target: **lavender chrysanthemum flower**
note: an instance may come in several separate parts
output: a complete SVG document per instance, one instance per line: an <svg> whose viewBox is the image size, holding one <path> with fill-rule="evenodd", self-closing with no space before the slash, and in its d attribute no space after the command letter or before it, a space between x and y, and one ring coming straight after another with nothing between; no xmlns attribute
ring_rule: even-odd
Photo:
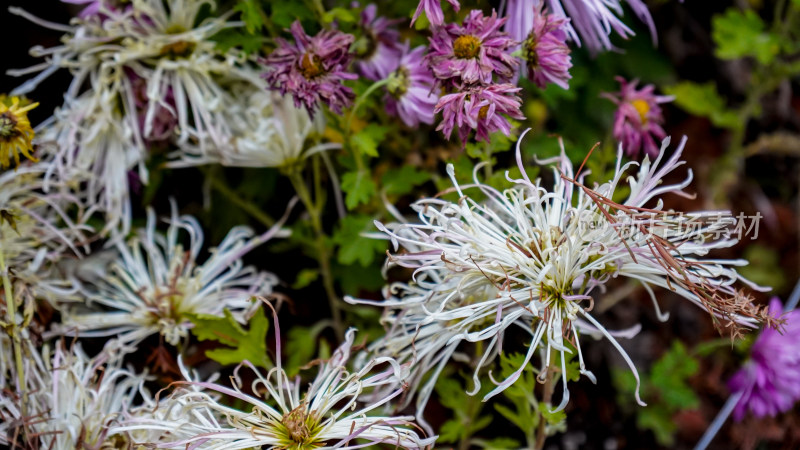
<svg viewBox="0 0 800 450"><path fill-rule="evenodd" d="M568 37L580 46L585 43L591 53L596 53L603 50L611 50L615 48L609 37L612 31L625 39L636 34L619 18L623 11L621 0L546 0L546 6L557 17L571 19L565 26L565 31ZM523 41L534 26L534 7L545 2L545 0L508 0L506 14L508 20L505 30L515 39ZM656 43L656 35L654 23L645 3L641 0L625 0L642 22L648 26L652 39Z"/></svg>
<svg viewBox="0 0 800 450"><path fill-rule="evenodd" d="M541 88L545 88L548 83L553 83L564 89L569 89L568 82L571 77L569 70L572 66L570 51L566 43L567 36L564 30L564 26L569 20L556 17L540 7L534 11L534 20L533 27L522 45L522 71L527 71L527 77L534 82Z"/></svg>
<svg viewBox="0 0 800 450"><path fill-rule="evenodd" d="M766 326L751 348L751 360L729 380L728 385L732 392L742 395L736 404L733 414L736 421L740 421L748 410L757 417L772 416L790 410L796 402L800 401L800 311L794 310L781 315L783 310L780 300L775 296L770 303L769 313L773 318L786 320L783 327L777 330Z"/></svg>
<svg viewBox="0 0 800 450"><path fill-rule="evenodd" d="M435 80L433 75L423 60L423 56L426 49L424 46L420 46L409 52L407 43L404 48L403 55L398 68L389 75L390 80L386 88L388 94L384 97L387 112L394 116L399 116L408 127L416 127L421 123L432 124L434 120L434 110L439 97L438 90L434 90Z"/></svg>
<svg viewBox="0 0 800 450"><path fill-rule="evenodd" d="M411 22L411 26L413 26L423 10L423 8L430 24L437 27L442 25L444 21L444 17L441 5L441 0L420 0ZM460 8L460 3L456 0L447 0L457 13Z"/></svg>
<svg viewBox="0 0 800 450"><path fill-rule="evenodd" d="M445 136L450 137L453 128L457 128L461 141L465 143L471 129L475 130L477 139L488 142L490 133L500 130L506 135L510 135L511 126L506 117L521 120L525 118L520 111L521 101L517 93L522 89L509 84L494 85L473 87L460 92L443 96L436 105L435 113L442 112L444 117L437 129L442 131Z"/></svg>
<svg viewBox="0 0 800 450"><path fill-rule="evenodd" d="M654 95L654 85L648 85L637 91L638 79L628 83L623 77L615 77L621 85L621 90L615 94L604 93L603 96L617 104L618 108L615 114L613 131L614 137L622 146L626 154L631 157L636 157L642 149L651 157L657 156L660 151L655 139L662 140L667 135L662 127L664 120L660 104L672 101L675 97Z"/></svg>
<svg viewBox="0 0 800 450"><path fill-rule="evenodd" d="M349 106L355 97L353 90L343 85L342 80L356 79L357 75L346 71L352 55L348 52L354 36L335 30L324 30L312 37L306 34L298 20L291 25L290 29L295 41L294 45L281 38L276 39L278 46L265 60L267 71L263 76L274 90L278 90L283 94L292 93L296 107L305 106L312 116L320 102L326 103L332 111L340 114L343 108Z"/></svg>
<svg viewBox="0 0 800 450"><path fill-rule="evenodd" d="M398 31L390 27L395 24L398 20L390 20L384 17L377 17L377 8L375 4L370 4L364 8L361 14L362 37L355 41L354 46L357 60L355 65L359 73L368 79L375 81L383 79L398 67L398 62L403 54L403 49L400 43L400 37Z"/></svg>
<svg viewBox="0 0 800 450"><path fill-rule="evenodd" d="M506 33L499 30L507 20L498 18L496 12L486 18L481 10L474 10L463 20L463 25L449 24L436 30L430 39L431 49L426 59L437 79L457 85L482 83L487 84L492 83L492 78L496 73L498 82L507 82L512 79L519 65L519 61L510 54L517 43Z"/></svg>

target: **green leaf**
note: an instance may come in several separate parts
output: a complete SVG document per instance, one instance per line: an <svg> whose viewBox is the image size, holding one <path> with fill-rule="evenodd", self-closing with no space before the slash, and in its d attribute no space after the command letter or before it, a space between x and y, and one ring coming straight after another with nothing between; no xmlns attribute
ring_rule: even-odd
<svg viewBox="0 0 800 450"><path fill-rule="evenodd" d="M263 36L244 32L236 29L225 29L215 34L211 39L215 42L218 49L224 53L232 49L240 49L247 54L252 54L257 52L266 40Z"/></svg>
<svg viewBox="0 0 800 450"><path fill-rule="evenodd" d="M687 382L688 378L695 374L699 367L698 363L687 351L682 342L675 340L671 348L653 365L651 372L651 384L660 391L661 397L667 406L676 410L696 408L699 404L699 400Z"/></svg>
<svg viewBox="0 0 800 450"><path fill-rule="evenodd" d="M711 120L714 125L724 128L736 129L744 125L740 123L738 115L734 111L729 111L725 101L718 93L714 84L712 83L699 84L691 82L680 82L682 83L664 88L665 92L671 95L675 96L675 103L690 113L700 116L707 117Z"/></svg>
<svg viewBox="0 0 800 450"><path fill-rule="evenodd" d="M235 319L228 309L224 309L224 317L206 314L187 314L187 318L195 325L190 331L201 341L209 340L216 341L230 348L218 348L206 351L206 356L213 360L225 365L237 364L247 360L259 367L268 368L270 360L267 354L266 339L269 323L262 308L258 308L249 321L249 329L245 330Z"/></svg>
<svg viewBox="0 0 800 450"><path fill-rule="evenodd" d="M563 410L551 412L552 405L548 405L543 402L539 402L539 410L549 426L556 426L566 421L566 412Z"/></svg>
<svg viewBox="0 0 800 450"><path fill-rule="evenodd" d="M335 21L341 23L355 23L358 18L354 13L352 9L348 9L337 7L325 12L323 16L323 22L329 24Z"/></svg>
<svg viewBox="0 0 800 450"><path fill-rule="evenodd" d="M245 28L250 34L254 34L260 31L264 26L264 14L259 4L259 0L239 0L233 9L240 12L242 20L245 24Z"/></svg>
<svg viewBox="0 0 800 450"><path fill-rule="evenodd" d="M764 286L771 286L773 290L779 292L786 283L785 275L781 267L780 254L776 249L758 244L752 244L744 251L744 257L750 264L736 269L745 277L755 283Z"/></svg>
<svg viewBox="0 0 800 450"><path fill-rule="evenodd" d="M370 123L357 133L351 137L351 144L361 153L371 157L378 157L378 146L384 139L386 134L390 128L386 126Z"/></svg>
<svg viewBox="0 0 800 450"><path fill-rule="evenodd" d="M399 168L388 170L383 176L382 181L385 192L390 195L404 195L411 192L413 188L426 182L430 179L430 174L419 170L413 166L405 165Z"/></svg>
<svg viewBox="0 0 800 450"><path fill-rule="evenodd" d="M342 190L346 192L346 196L345 201L348 209L352 210L360 204L369 202L376 192L376 186L369 174L365 171L352 171L344 174L342 178Z"/></svg>
<svg viewBox="0 0 800 450"><path fill-rule="evenodd" d="M385 240L367 238L361 235L363 233L376 231L373 220L370 216L354 214L350 214L341 220L339 226L336 230L333 236L333 241L340 246L337 255L337 259L340 264L346 265L350 265L358 261L362 267L366 267L372 264L376 255L384 252L387 248L387 244Z"/></svg>
<svg viewBox="0 0 800 450"><path fill-rule="evenodd" d="M294 326L289 329L287 336L286 350L287 360L284 365L288 374L292 376L297 374L300 367L306 364L314 358L314 353L318 348L317 342L319 335L324 329L326 325L325 323L318 323L312 327Z"/></svg>
<svg viewBox="0 0 800 450"><path fill-rule="evenodd" d="M760 17L752 10L742 11L736 8L729 8L724 14L715 16L712 20L712 37L717 46L716 55L722 59L736 59L749 56L755 57L760 63L765 65L771 63L779 53L781 44L779 37L765 30L766 26Z"/></svg>
<svg viewBox="0 0 800 450"><path fill-rule="evenodd" d="M302 21L308 19L314 19L312 11L308 8L304 2L298 1L280 1L276 2L271 2L271 18L273 22L280 27L287 28L296 20Z"/></svg>
<svg viewBox="0 0 800 450"><path fill-rule="evenodd" d="M667 447L672 447L674 443L674 434L677 429L677 427L673 420L671 415L663 408L653 407L649 406L640 410L637 417L637 425L640 429L651 430L655 436L660 445Z"/></svg>
<svg viewBox="0 0 800 450"><path fill-rule="evenodd" d="M292 285L292 289L298 290L308 286L319 278L320 273L318 269L312 269L306 268L299 271L295 281Z"/></svg>

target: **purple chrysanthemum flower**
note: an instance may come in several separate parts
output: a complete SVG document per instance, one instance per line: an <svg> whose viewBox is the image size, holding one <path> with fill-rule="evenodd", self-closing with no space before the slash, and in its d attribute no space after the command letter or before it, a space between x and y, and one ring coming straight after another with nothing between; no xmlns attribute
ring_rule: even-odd
<svg viewBox="0 0 800 450"><path fill-rule="evenodd" d="M500 130L506 135L510 135L511 126L506 117L521 120L525 118L520 111L521 100L517 93L522 89L510 84L496 84L487 86L475 86L460 92L443 96L436 105L435 113L441 111L443 115L443 119L437 129L442 131L449 138L453 129L457 127L461 141L465 143L471 129L476 131L476 139L488 142L490 133Z"/></svg>
<svg viewBox="0 0 800 450"><path fill-rule="evenodd" d="M533 27L534 19L533 8L540 3L546 3L549 11L557 17L571 19L565 26L565 31L569 37L579 45L585 43L589 50L594 53L604 50L610 50L615 48L610 41L609 35L613 31L625 39L634 35L633 31L623 23L620 17L623 11L621 0L508 0L506 14L509 20L506 26L506 31L515 39L523 41ZM656 35L654 23L645 3L641 0L625 0L633 11L649 28L653 41L656 42Z"/></svg>
<svg viewBox="0 0 800 450"><path fill-rule="evenodd" d="M800 311L794 310L781 316L783 312L780 300L776 296L770 301L770 316L786 320L782 328L777 330L766 326L751 348L751 360L729 380L728 385L732 392L740 393L741 397L736 404L733 415L736 421L740 421L748 409L755 417L773 416L791 409L796 402L800 400Z"/></svg>
<svg viewBox="0 0 800 450"><path fill-rule="evenodd" d="M377 8L375 4L370 4L364 8L361 14L362 37L355 42L354 46L357 60L356 65L357 70L366 78L375 81L383 79L396 69L403 52L398 31L390 27L399 21L377 16Z"/></svg>
<svg viewBox="0 0 800 450"><path fill-rule="evenodd" d="M412 18L411 25L412 27L424 9L424 10L430 24L437 27L442 25L444 21L444 17L441 5L441 0L420 0L417 8ZM460 3L456 0L446 0L449 2L456 12L458 12L460 8Z"/></svg>
<svg viewBox="0 0 800 450"><path fill-rule="evenodd" d="M346 71L352 55L348 52L354 36L334 30L323 30L313 37L308 36L304 31L299 21L294 21L290 30L295 40L294 44L280 38L275 39L279 46L264 60L268 70L263 76L274 90L278 90L283 94L292 93L296 107L305 106L312 117L320 101L324 103L333 111L340 114L343 108L349 106L355 97L353 90L343 85L342 80L356 79L357 75Z"/></svg>
<svg viewBox="0 0 800 450"><path fill-rule="evenodd" d="M386 88L387 92L385 99L387 112L394 116L399 116L408 127L416 127L421 123L432 124L434 120L434 111L439 97L438 90L434 90L435 80L428 66L424 64L423 57L426 47L420 46L409 52L406 43L400 65L390 76L390 80Z"/></svg>
<svg viewBox="0 0 800 450"><path fill-rule="evenodd" d="M659 146L655 143L665 138L666 134L662 126L664 119L660 104L672 101L675 97L654 95L654 85L648 85L639 90L636 89L639 80L634 80L630 83L620 76L615 78L621 85L621 90L615 94L604 93L603 96L617 104L618 108L615 114L613 132L615 139L622 145L625 152L629 157L636 158L642 148L648 156L655 157L659 154Z"/></svg>
<svg viewBox="0 0 800 450"><path fill-rule="evenodd" d="M567 37L563 27L569 21L550 14L540 5L534 12L534 20L532 29L522 44L522 70L527 70L527 76L541 88L545 88L548 83L553 83L564 89L569 89L568 83L571 76L568 71L572 66L570 50L566 44Z"/></svg>
<svg viewBox="0 0 800 450"><path fill-rule="evenodd" d="M82 5L86 5L77 16L84 20L94 16L102 17L100 18L104 21L107 17L101 13L101 6L105 12L109 11L118 12L125 2L121 0L61 0L62 2L71 4ZM130 4L125 5L125 10L130 10L133 6Z"/></svg>
<svg viewBox="0 0 800 450"><path fill-rule="evenodd" d="M472 10L464 20L463 25L449 24L436 30L431 38L431 49L426 58L434 74L438 79L458 85L467 85L479 83L488 84L492 82L493 73L497 75L497 81L502 83L511 81L520 62L510 54L517 42L500 30L506 19L498 19L496 12L486 18L481 10Z"/></svg>

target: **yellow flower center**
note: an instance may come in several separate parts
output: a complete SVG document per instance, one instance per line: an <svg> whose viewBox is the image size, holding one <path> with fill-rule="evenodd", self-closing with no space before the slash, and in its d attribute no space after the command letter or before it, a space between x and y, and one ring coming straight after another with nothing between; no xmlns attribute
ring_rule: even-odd
<svg viewBox="0 0 800 450"><path fill-rule="evenodd" d="M650 107L647 101L640 99L636 99L631 102L631 104L638 113L642 124L646 124L648 120L646 115L650 112Z"/></svg>
<svg viewBox="0 0 800 450"><path fill-rule="evenodd" d="M489 105L484 105L486 106L481 107L479 111L478 118L482 120L485 119L488 113Z"/></svg>
<svg viewBox="0 0 800 450"><path fill-rule="evenodd" d="M401 66L396 71L389 75L389 80L386 89L394 98L400 98L406 93L409 86L409 73L407 69Z"/></svg>
<svg viewBox="0 0 800 450"><path fill-rule="evenodd" d="M470 35L462 35L456 39L453 45L455 56L460 59L472 59L478 56L481 45L481 41L476 36Z"/></svg>
<svg viewBox="0 0 800 450"><path fill-rule="evenodd" d="M177 58L189 56L196 48L196 43L181 40L176 42L165 45L161 48L160 53L161 56L168 56L172 58Z"/></svg>
<svg viewBox="0 0 800 450"><path fill-rule="evenodd" d="M278 448L296 450L315 449L321 447L321 443L316 436L320 431L315 413L307 411L307 405L304 400L300 405L291 411L283 415L280 422L283 429L279 434L278 438L280 442Z"/></svg>
<svg viewBox="0 0 800 450"><path fill-rule="evenodd" d="M17 121L14 115L9 112L4 113L0 114L0 139L8 141L19 134L19 131L16 129Z"/></svg>
<svg viewBox="0 0 800 450"><path fill-rule="evenodd" d="M322 67L320 57L312 53L305 53L301 59L299 68L301 73L305 78L310 80L319 76L324 73L324 68Z"/></svg>

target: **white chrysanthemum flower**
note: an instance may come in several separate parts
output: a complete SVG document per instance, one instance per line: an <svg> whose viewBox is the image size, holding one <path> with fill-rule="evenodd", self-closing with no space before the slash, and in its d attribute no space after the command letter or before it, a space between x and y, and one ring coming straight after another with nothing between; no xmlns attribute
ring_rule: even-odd
<svg viewBox="0 0 800 450"><path fill-rule="evenodd" d="M53 297L73 290L68 283L54 272L55 265L66 257L78 257L86 252L84 232L89 230L74 223L67 209L81 208L79 199L72 195L63 183L51 180L49 192L44 192L47 162L19 166L15 171L0 172L0 245L4 266L11 269L12 279L22 281L30 292L37 296Z"/></svg>
<svg viewBox="0 0 800 450"><path fill-rule="evenodd" d="M411 380L411 389L418 389L426 372L434 371L417 401L422 409L439 373L461 342L482 342L482 354L476 365L474 393L480 388L479 371L496 356L503 344L503 333L514 324L531 335L525 365L542 349L540 379L544 380L553 365L559 364L564 391L559 409L565 406L569 397L564 354L576 351L581 373L595 379L585 367L579 338L581 334L603 335L618 349L639 381L635 366L614 337L635 334L637 328L612 334L591 315L594 294L612 277L627 277L640 281L656 302L651 285L666 288L710 311L716 325L723 318L728 326L752 326L765 316L733 284L743 280L734 269L747 261L706 259L708 251L732 246L737 239L724 237L726 228L735 222L728 211L685 214L664 209L660 196L670 193L682 195L692 176L677 184L664 185L664 178L679 166L685 138L671 157L666 158L667 138L653 164L646 157L635 176L625 175L637 162L623 163L620 151L613 180L590 189L583 185L584 175L575 174L565 154L542 163L555 163L553 190L546 189L526 176L517 144L517 157L523 177L513 181L516 187L500 192L476 180L470 187L487 197L483 204L476 201L456 182L452 164L447 168L460 200L454 203L441 198L424 199L414 204L421 223L376 225L389 236L395 247L405 250L389 257L389 263L414 269L413 282L390 285L384 302L373 302L347 299L352 302L377 304L388 308L384 318L390 329L372 348L403 363L409 362L419 365ZM494 396L516 381L524 367L520 367L510 378L501 381L484 399ZM620 204L611 200L624 179L631 191Z"/></svg>
<svg viewBox="0 0 800 450"><path fill-rule="evenodd" d="M389 384L395 384L403 369L390 358L376 358L357 372L351 373L345 369L354 337L354 329L347 332L345 340L330 359L321 363L317 377L301 396L299 378L292 382L280 366L280 352L277 356L278 366L269 371L266 377L250 366L258 375L251 388L255 393L267 393L267 399L242 393L239 385L232 389L212 383L188 382L188 389L179 388L166 400L171 407L171 416L159 420L133 419L122 428L134 432L139 429L155 429L173 433L173 437L165 436L155 444L158 448L238 449L266 447L287 449L328 448L354 449L382 443L404 449L415 449L429 447L436 438L422 438L414 428L413 418L404 416L391 417L367 415L403 392L401 387L372 404L360 405L358 400L362 393ZM251 411L241 411L222 404L205 392L199 392L192 387L201 387L210 392L223 394L230 401L239 400L251 407ZM376 366L388 366L382 372L374 373Z"/></svg>
<svg viewBox="0 0 800 450"><path fill-rule="evenodd" d="M28 386L27 403L23 408L20 403L22 397L18 394L13 409L6 408L9 415L16 418L8 423L10 433L4 436L10 440L14 438L17 445L24 444L21 439L26 439L28 445L23 445L19 448L47 448L55 450L70 450L78 448L94 448L101 449L126 448L130 441L125 433L109 432L111 428L135 401L143 401L149 398L149 393L142 387L146 376L135 374L123 368L121 354L111 355L102 353L98 356L90 359L77 344L70 350L64 349L63 344L59 343L52 354L46 345L40 359L33 348L26 359L25 377ZM26 428L23 433L20 427Z"/></svg>
<svg viewBox="0 0 800 450"><path fill-rule="evenodd" d="M174 345L187 336L191 326L190 315L199 314L222 316L226 308L242 322L247 312L253 308L252 296L269 295L277 281L274 275L244 266L241 256L270 237L277 228L268 231L266 236L254 236L248 227L237 227L231 230L219 246L211 250L210 255L203 263L198 260L203 244L202 228L194 218L189 216L178 217L174 209L166 235L156 232L155 212L148 210L148 225L127 242L117 242L118 258L112 263L108 274L83 283L82 293L87 300L86 304L64 304L63 317L57 332L87 337L94 336L116 336L123 344L135 344L152 334L160 334L166 342ZM188 248L181 245L183 234L188 236Z"/></svg>
<svg viewBox="0 0 800 450"><path fill-rule="evenodd" d="M122 235L129 233L132 216L130 200L130 171L137 170L139 178L146 183L148 175L145 165L145 154L143 149L135 144L133 127L122 118L114 106L114 99L86 93L66 107L56 111L52 120L43 126L38 138L41 150L52 155L52 161L47 170L45 186L49 188L50 181L55 178L70 180L79 186L83 203L91 206L86 213L87 217L99 212L103 213L106 224L103 232L117 230Z"/></svg>
<svg viewBox="0 0 800 450"><path fill-rule="evenodd" d="M268 90L265 82L254 71L253 80L246 82L236 81L225 85L228 94L220 98L225 105L221 107L232 136L231 145L221 147L209 145L185 145L172 155L177 159L169 164L175 167L192 166L211 163L217 163L227 166L250 167L284 167L292 165L319 151L341 148L341 144L329 143L310 146L306 143L308 137L313 134L321 135L325 127L324 116L318 115L312 120L305 109L295 107L292 99Z"/></svg>
<svg viewBox="0 0 800 450"><path fill-rule="evenodd" d="M144 165L150 146L163 142L195 149L201 153L234 151L239 137L251 137L256 130L240 128L245 119L231 116L227 109L238 100L220 84L236 81L260 89L265 85L240 51L222 52L211 38L220 31L243 24L229 21L230 13L208 18L197 24L199 12L203 6L217 7L213 0L133 0L127 8L110 8L103 2L98 14L82 19L74 19L68 27L43 21L18 8L11 8L12 12L43 26L65 32L62 45L47 49L35 47L30 52L48 61L28 69L9 71L14 75L39 74L15 90L18 94L31 91L45 78L61 67L69 69L74 75L62 110L36 130L44 152L55 155L55 167L62 178L89 182L88 200L107 215L106 231L121 226L123 234L129 232L130 214L127 171L137 167L141 181L146 184L149 176Z"/></svg>

